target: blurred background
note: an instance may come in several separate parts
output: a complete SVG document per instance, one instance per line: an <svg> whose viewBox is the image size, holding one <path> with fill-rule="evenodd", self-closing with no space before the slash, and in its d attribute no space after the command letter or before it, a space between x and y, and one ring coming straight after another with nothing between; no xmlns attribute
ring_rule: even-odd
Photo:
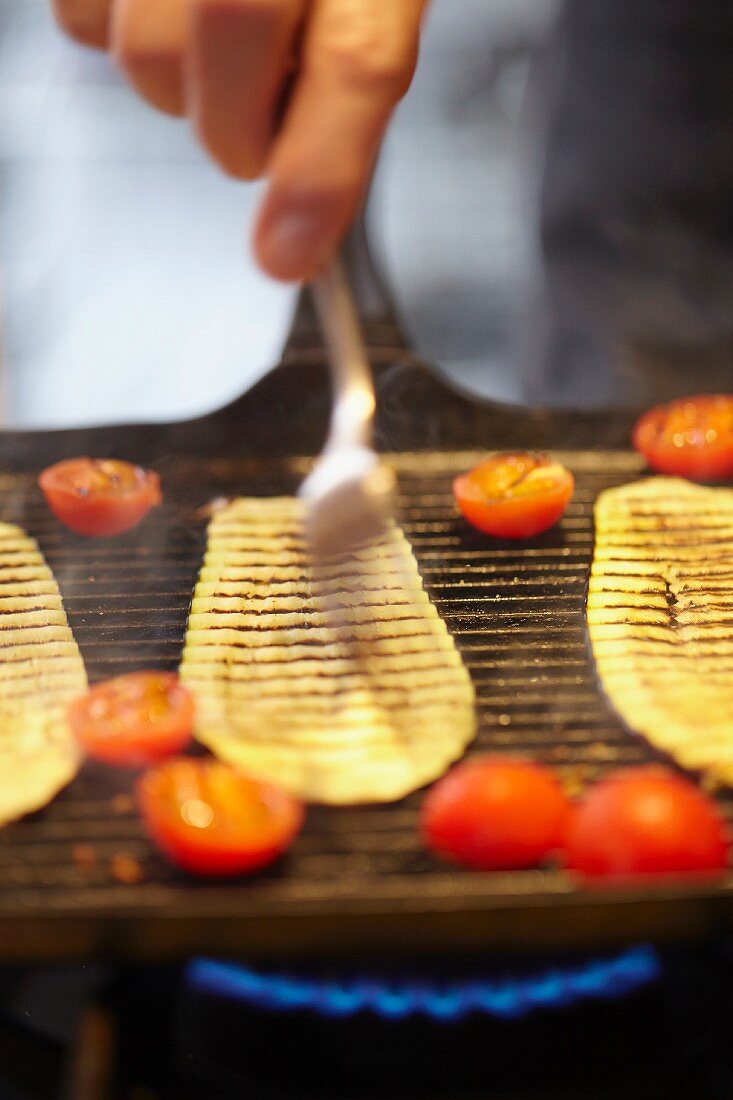
<svg viewBox="0 0 733 1100"><path fill-rule="evenodd" d="M262 277L248 255L247 239L260 188L224 180L199 152L185 124L154 114L127 91L106 58L66 42L52 24L48 0L0 0L0 322L2 365L2 421L9 426L54 426L124 420L183 418L210 410L230 400L277 362L292 314L294 291ZM520 123L530 59L555 9L551 0L433 0L418 76L391 129L374 189L370 218L373 238L414 347L461 382L492 396L515 399L519 391L515 359L520 313L534 269L534 229L528 167Z"/></svg>

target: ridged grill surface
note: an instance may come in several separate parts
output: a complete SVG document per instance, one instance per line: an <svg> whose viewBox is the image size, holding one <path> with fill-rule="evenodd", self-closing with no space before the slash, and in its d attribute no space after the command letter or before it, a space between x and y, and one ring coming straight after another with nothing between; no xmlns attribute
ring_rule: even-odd
<svg viewBox="0 0 733 1100"><path fill-rule="evenodd" d="M561 769L579 785L611 766L651 760L650 749L623 728L598 691L585 628L585 592L593 548L593 504L600 490L634 479L642 472L640 462L628 452L556 452L576 473L577 492L561 525L528 544L492 542L469 530L453 511L451 479L481 456L470 452L394 456L400 484L400 522L411 541L429 593L456 640L475 683L480 731L471 752L494 749L527 752ZM252 881L217 884L194 882L173 870L148 844L129 798L133 783L129 775L88 764L73 785L45 810L0 832L0 919L41 913L106 918L126 914L205 916L211 922L238 914L293 917L354 907L387 912L394 904L484 905L543 902L550 895L576 894L577 886L561 871L538 871L475 876L437 863L423 850L416 828L419 794L389 807L311 809L305 831L287 858ZM137 668L176 669L181 654L187 614L205 543L204 505L217 496L293 493L307 465L306 460L191 461L173 456L159 463L166 503L139 530L111 541L82 540L64 531L50 516L30 474L0 476L0 516L21 524L37 539L60 584L68 616L92 681ZM140 865L140 882L124 882L130 861L120 871L120 857L128 857Z"/></svg>

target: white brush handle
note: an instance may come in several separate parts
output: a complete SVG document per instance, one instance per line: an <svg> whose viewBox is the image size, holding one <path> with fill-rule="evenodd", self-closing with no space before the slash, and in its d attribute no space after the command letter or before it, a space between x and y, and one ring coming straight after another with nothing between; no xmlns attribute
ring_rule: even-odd
<svg viewBox="0 0 733 1100"><path fill-rule="evenodd" d="M324 337L333 386L333 409L326 449L330 451L338 447L372 447L375 400L373 380L367 351L353 297L341 260L333 260L311 284L314 301Z"/></svg>

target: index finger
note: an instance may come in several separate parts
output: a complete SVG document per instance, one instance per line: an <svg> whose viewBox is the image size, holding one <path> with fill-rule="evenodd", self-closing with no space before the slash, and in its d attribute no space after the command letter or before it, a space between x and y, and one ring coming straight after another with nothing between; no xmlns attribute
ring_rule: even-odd
<svg viewBox="0 0 733 1100"><path fill-rule="evenodd" d="M417 60L420 24L428 0L316 0L304 39L301 69L288 110L268 165L270 185L256 230L255 247L262 266L276 277L287 280L309 278L335 251L363 197L389 116L411 81Z"/></svg>
<svg viewBox="0 0 733 1100"><path fill-rule="evenodd" d="M101 47L106 46L109 40L111 12L113 0L52 0L52 9L57 22L66 33L83 44Z"/></svg>

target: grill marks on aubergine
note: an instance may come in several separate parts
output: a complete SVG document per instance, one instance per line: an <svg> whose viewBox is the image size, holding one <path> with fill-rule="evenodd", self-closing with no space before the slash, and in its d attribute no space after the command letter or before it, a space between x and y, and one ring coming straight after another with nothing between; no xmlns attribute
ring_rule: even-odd
<svg viewBox="0 0 733 1100"><path fill-rule="evenodd" d="M596 545L589 585L587 616L596 666L606 693L626 724L687 769L704 772L712 782L733 784L733 491L695 486L681 479L656 478L603 492L596 503Z"/></svg>
<svg viewBox="0 0 733 1100"><path fill-rule="evenodd" d="M293 498L239 499L212 518L208 543L189 618L180 676L195 693L197 737L220 757L241 768L274 781L307 800L341 804L395 800L441 775L462 753L475 732L474 694L470 679L451 636L425 592L407 539L395 525L379 545L367 545L346 559L311 564L302 535L303 506Z"/></svg>
<svg viewBox="0 0 733 1100"><path fill-rule="evenodd" d="M35 541L16 526L0 522L0 825L43 806L76 775L81 758L65 717L70 701L86 690L87 680L81 655L70 630L56 582Z"/></svg>

